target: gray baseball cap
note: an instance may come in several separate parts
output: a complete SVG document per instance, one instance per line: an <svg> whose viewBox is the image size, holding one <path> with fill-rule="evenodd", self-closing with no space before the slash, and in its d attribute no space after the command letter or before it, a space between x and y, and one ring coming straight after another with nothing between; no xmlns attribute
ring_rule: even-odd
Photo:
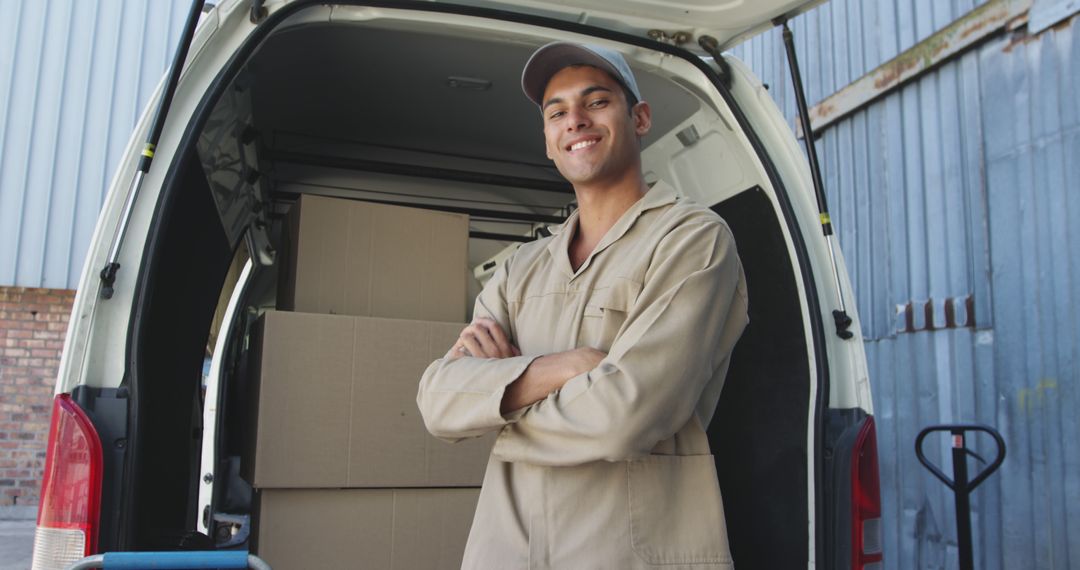
<svg viewBox="0 0 1080 570"><path fill-rule="evenodd" d="M527 97L537 105L542 106L543 94L550 79L559 71L571 65L589 65L600 69L608 73L621 83L638 101L642 100L634 75L623 56L617 51L597 45L562 42L554 42L543 46L536 50L525 65L522 75L522 88Z"/></svg>

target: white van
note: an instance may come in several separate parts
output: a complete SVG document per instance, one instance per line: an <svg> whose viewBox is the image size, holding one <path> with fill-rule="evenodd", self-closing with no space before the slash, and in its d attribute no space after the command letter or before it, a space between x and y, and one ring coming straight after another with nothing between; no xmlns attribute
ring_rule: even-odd
<svg viewBox="0 0 1080 570"><path fill-rule="evenodd" d="M111 184L80 281L59 373L35 545L34 569L57 569L91 552L244 549L253 519L251 487L238 473L253 398L245 376L248 331L256 316L276 304L276 249L284 214L300 195L313 194L470 214L470 292L514 243L534 238L572 211L574 194L544 155L540 116L518 87L522 66L533 49L554 39L598 43L621 51L634 69L643 95L653 105L653 129L642 145L647 181L666 180L683 196L714 208L733 229L749 286L750 324L739 342L709 434L719 473L733 557L740 568L878 568L881 564L877 454L867 369L854 298L840 252L830 241L806 156L763 85L742 63L720 51L784 18L808 9L820 0L701 1L688 3L519 0L444 2L226 0L203 13L174 90L165 81L140 121ZM160 101L166 101L161 122L154 121Z"/></svg>

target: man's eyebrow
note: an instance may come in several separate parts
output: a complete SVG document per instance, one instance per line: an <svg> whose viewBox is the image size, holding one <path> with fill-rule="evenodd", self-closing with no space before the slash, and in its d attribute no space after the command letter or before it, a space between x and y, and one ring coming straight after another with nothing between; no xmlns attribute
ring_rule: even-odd
<svg viewBox="0 0 1080 570"><path fill-rule="evenodd" d="M564 101L560 98L554 98L550 99L542 105L542 110L545 110L550 106Z"/></svg>
<svg viewBox="0 0 1080 570"><path fill-rule="evenodd" d="M610 93L614 91L606 87L599 85L593 85L588 87L587 87L581 91L580 96L585 97L595 92L602 91ZM551 105L564 102L562 98L555 97L545 102L542 107L542 110L546 110Z"/></svg>
<svg viewBox="0 0 1080 570"><path fill-rule="evenodd" d="M586 88L581 92L581 97L587 96L595 92L599 91L603 91L611 93L613 91L606 87L598 85L594 85Z"/></svg>

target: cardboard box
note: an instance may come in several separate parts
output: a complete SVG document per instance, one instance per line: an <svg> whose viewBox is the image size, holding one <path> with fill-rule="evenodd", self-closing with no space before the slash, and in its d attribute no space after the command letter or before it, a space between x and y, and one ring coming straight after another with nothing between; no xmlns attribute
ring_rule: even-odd
<svg viewBox="0 0 1080 570"><path fill-rule="evenodd" d="M276 570L300 570L344 568L419 570L457 570L460 566L479 495L479 489L332 489L292 490L262 489L257 511L254 542L254 551Z"/></svg>
<svg viewBox="0 0 1080 570"><path fill-rule="evenodd" d="M463 324L269 311L262 318L252 340L252 376L258 379L256 425L250 431L256 439L242 465L245 478L258 488L339 487L478 487L481 483L495 434L450 445L428 434L416 404L419 379L429 363L445 354L457 337Z"/></svg>
<svg viewBox="0 0 1080 570"><path fill-rule="evenodd" d="M465 319L467 305L466 290L468 219L466 215L306 195L302 195L290 211L280 251L283 256L278 293L278 309L302 312L459 322Z"/></svg>

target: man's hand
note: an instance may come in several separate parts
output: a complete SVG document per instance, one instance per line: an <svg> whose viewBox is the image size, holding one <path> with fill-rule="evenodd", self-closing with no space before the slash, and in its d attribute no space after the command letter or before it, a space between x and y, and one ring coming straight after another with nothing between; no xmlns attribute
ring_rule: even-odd
<svg viewBox="0 0 1080 570"><path fill-rule="evenodd" d="M502 414L519 409L546 398L552 393L558 390L571 379L596 367L608 354L590 347L583 347L576 349L542 356L535 359L521 376L507 387L504 393L500 408Z"/></svg>
<svg viewBox="0 0 1080 570"><path fill-rule="evenodd" d="M510 342L508 337L497 322L492 319L484 317L479 317L463 329L457 341L446 355L447 359L453 360L466 356L471 356L481 358L507 358L521 355L520 350Z"/></svg>

